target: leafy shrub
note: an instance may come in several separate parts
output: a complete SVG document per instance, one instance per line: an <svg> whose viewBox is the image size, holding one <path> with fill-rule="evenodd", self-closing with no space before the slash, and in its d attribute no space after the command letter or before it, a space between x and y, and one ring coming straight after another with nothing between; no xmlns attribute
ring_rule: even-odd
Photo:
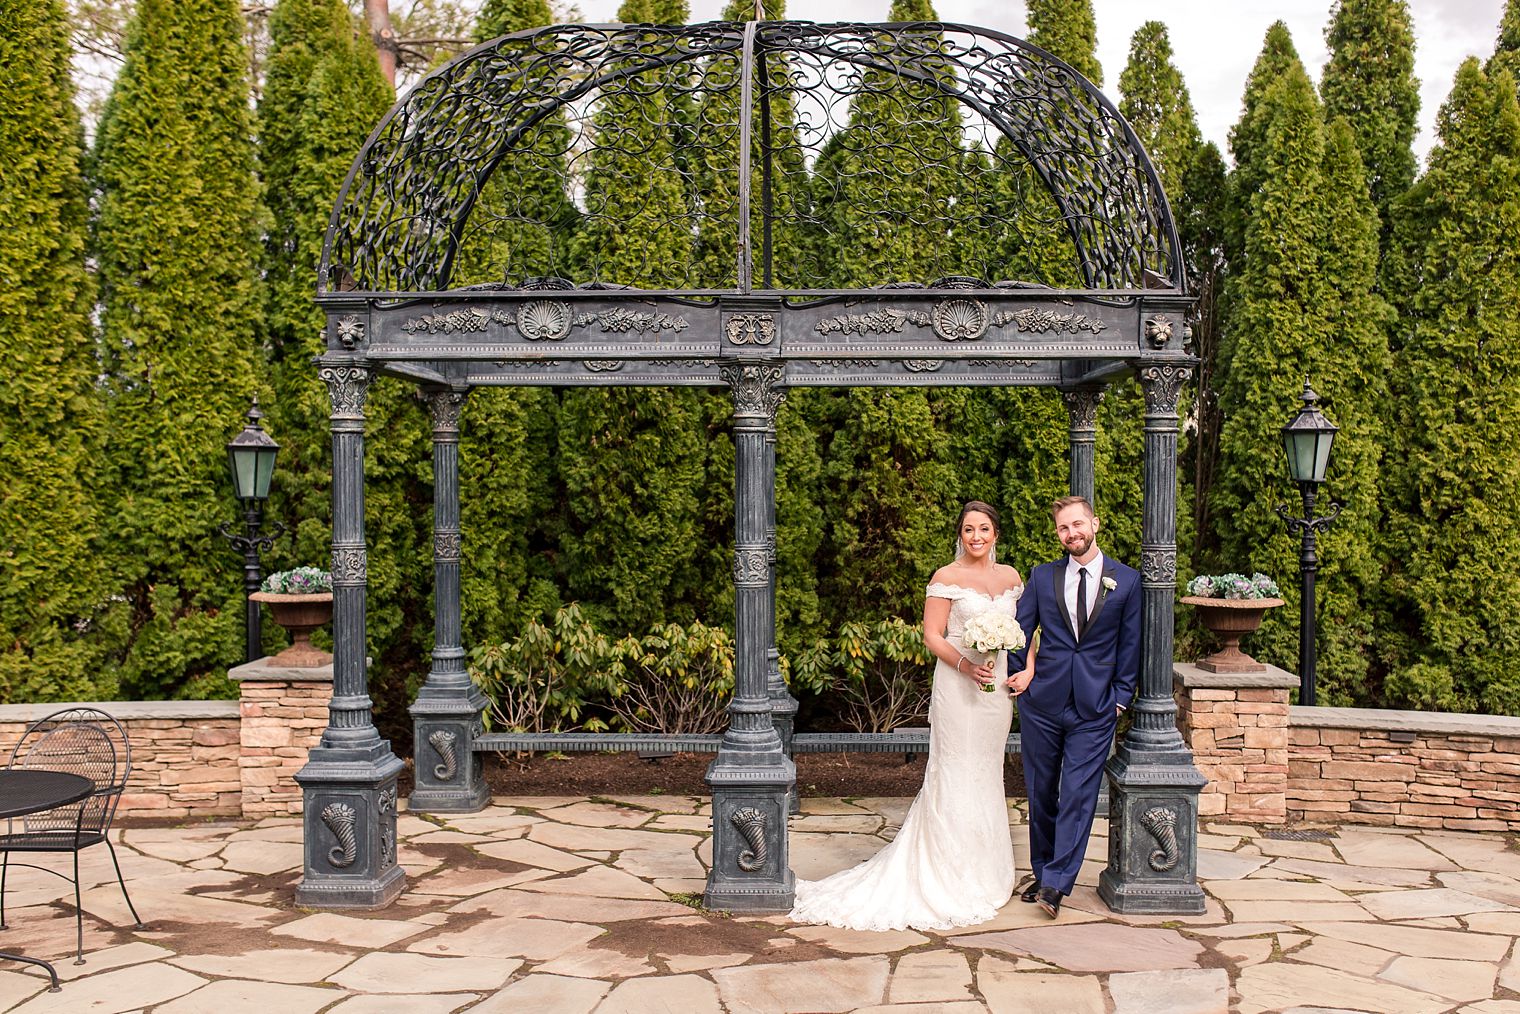
<svg viewBox="0 0 1520 1014"><path fill-rule="evenodd" d="M658 625L646 637L627 637L614 644L604 682L611 695L607 704L621 726L628 731L709 734L726 729L726 710L734 688L735 645L727 630L695 622L686 627L674 624Z"/></svg>
<svg viewBox="0 0 1520 1014"><path fill-rule="evenodd" d="M550 625L532 619L514 641L478 647L471 652L469 670L472 678L489 700L490 724L509 731L533 733L563 730L567 725L592 730L606 727L598 718L581 723L582 711L599 686L598 669L605 665L612 650L608 639L594 628L575 603L556 611Z"/></svg>
<svg viewBox="0 0 1520 1014"><path fill-rule="evenodd" d="M793 686L819 694L833 694L841 704L840 716L853 731L883 732L926 717L932 684L931 666L934 657L923 643L921 626L893 617L872 625L862 622L845 622L832 643L820 640L814 646L799 653L792 667Z"/></svg>

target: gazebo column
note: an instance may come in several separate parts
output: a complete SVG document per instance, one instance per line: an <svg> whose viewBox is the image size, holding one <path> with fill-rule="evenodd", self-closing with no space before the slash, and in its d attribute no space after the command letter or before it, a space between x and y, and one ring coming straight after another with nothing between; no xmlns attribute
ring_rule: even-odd
<svg viewBox="0 0 1520 1014"><path fill-rule="evenodd" d="M735 412L735 684L728 729L705 778L712 790L713 848L704 901L707 908L749 912L786 912L793 904L794 878L790 869L786 820L796 772L772 720L772 702L767 686L771 567L767 535L769 497L766 440L784 393L778 389L783 370L778 364L733 364L720 367L721 377L731 388Z"/></svg>
<svg viewBox="0 0 1520 1014"><path fill-rule="evenodd" d="M373 725L370 699L367 693L366 608L367 563L364 530L364 403L372 375L367 362L352 356L328 355L318 374L327 385L331 401L332 467L332 548L334 664L328 726L296 779L303 789L304 874L296 890L296 905L317 908L371 909L385 906L401 892L406 877L397 862L396 814L397 776L403 766Z"/></svg>
<svg viewBox="0 0 1520 1014"><path fill-rule="evenodd" d="M468 676L462 640L460 573L461 545L458 466L459 417L467 391L431 388L424 395L432 420L434 483L434 540L435 635L431 669L410 711L414 724L415 787L409 801L410 810L434 812L474 812L489 802L489 790L471 746L479 730L486 699Z"/></svg>
<svg viewBox="0 0 1520 1014"><path fill-rule="evenodd" d="M1177 406L1181 386L1192 373L1185 365L1145 365L1138 371L1145 400L1144 509L1142 539L1142 633L1139 694L1132 708L1132 725L1106 770L1111 783L1109 862L1099 880L1099 894L1114 911L1124 913L1199 914L1205 910L1205 898L1196 881L1198 795L1205 782L1176 726L1176 707L1172 696L1175 581Z"/></svg>
<svg viewBox="0 0 1520 1014"><path fill-rule="evenodd" d="M1085 387L1061 392L1069 417L1069 492L1073 495L1082 496L1090 503L1095 503L1095 449L1097 409L1104 395L1103 388Z"/></svg>
<svg viewBox="0 0 1520 1014"><path fill-rule="evenodd" d="M795 759L792 745L798 701L790 694L780 671L776 629L776 599L777 531L775 494L777 433L775 416L772 412L767 421L765 440L765 473L762 486L765 495L768 574L766 632L767 656L767 690L771 705L772 721L781 739L783 751L788 759ZM789 814L800 813L800 799L794 778L789 797Z"/></svg>
<svg viewBox="0 0 1520 1014"><path fill-rule="evenodd" d="M1097 411L1106 391L1101 387L1082 387L1061 392L1068 411L1069 429L1069 494L1083 497L1091 504L1096 505L1095 490L1095 451ZM1108 817L1110 801L1108 785L1105 779L1100 782L1099 795L1095 812L1098 817Z"/></svg>

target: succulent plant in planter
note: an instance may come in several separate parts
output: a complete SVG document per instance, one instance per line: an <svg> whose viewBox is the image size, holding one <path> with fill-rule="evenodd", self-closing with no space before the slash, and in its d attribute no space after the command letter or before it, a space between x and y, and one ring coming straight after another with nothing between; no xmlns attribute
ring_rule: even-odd
<svg viewBox="0 0 1520 1014"><path fill-rule="evenodd" d="M310 668L324 666L332 662L331 654L317 649L309 642L312 631L330 621L332 616L332 580L330 572L314 567L300 567L270 575L264 580L260 591L250 596L251 600L268 604L275 621L290 634L293 644L270 659L270 664L294 668Z"/></svg>
<svg viewBox="0 0 1520 1014"><path fill-rule="evenodd" d="M1283 605L1278 586L1270 577L1257 572L1249 577L1236 573L1220 575L1200 575L1191 580L1181 601L1194 607L1201 621L1223 644L1219 651L1198 661L1198 667L1211 672L1264 672L1266 667L1240 650L1239 643L1242 638L1259 627L1267 609Z"/></svg>

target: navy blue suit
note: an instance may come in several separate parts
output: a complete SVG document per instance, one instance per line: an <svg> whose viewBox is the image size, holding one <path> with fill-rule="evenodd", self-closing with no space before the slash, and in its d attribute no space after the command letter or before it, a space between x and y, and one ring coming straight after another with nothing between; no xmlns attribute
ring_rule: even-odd
<svg viewBox="0 0 1520 1014"><path fill-rule="evenodd" d="M1138 572L1104 555L1102 577L1114 583L1112 591L1100 580L1088 591L1097 595L1084 636L1079 643L1065 598L1068 557L1035 567L1017 606L1017 621L1026 632L1041 630L1033 680L1017 700L1020 716L1021 750L1030 810L1031 871L1041 885L1070 895L1083 860L1095 811L1100 782L1117 722L1116 706L1128 706L1138 681L1141 627L1141 582ZM1025 668L1028 648L1011 654L1009 672Z"/></svg>

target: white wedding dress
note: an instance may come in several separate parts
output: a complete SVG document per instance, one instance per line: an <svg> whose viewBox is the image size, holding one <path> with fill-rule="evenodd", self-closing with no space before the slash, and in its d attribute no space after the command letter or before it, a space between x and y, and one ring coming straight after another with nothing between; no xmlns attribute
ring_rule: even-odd
<svg viewBox="0 0 1520 1014"><path fill-rule="evenodd" d="M989 693L942 661L936 661L930 708L930 746L923 785L894 840L869 860L819 881L797 881L792 920L861 930L948 929L988 921L1010 899L1016 879L1003 777L1006 742L1011 723L1012 696L1000 683L1006 675L1007 655L1000 651L996 669L1000 689ZM990 608L1012 612L1023 586L993 597L951 584L929 584L927 596L952 600L945 637L957 647L967 619ZM986 658L970 649L961 649L975 662Z"/></svg>

